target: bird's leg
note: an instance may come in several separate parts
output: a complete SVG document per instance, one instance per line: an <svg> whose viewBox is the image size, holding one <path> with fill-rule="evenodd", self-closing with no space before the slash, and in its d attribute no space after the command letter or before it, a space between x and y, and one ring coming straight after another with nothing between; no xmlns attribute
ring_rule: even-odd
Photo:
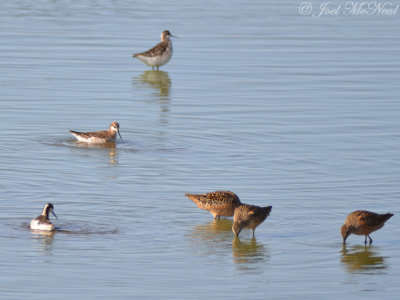
<svg viewBox="0 0 400 300"><path fill-rule="evenodd" d="M366 234L364 243L366 246L367 242L367 236Z"/></svg>
<svg viewBox="0 0 400 300"><path fill-rule="evenodd" d="M372 239L368 234L369 240L369 244L371 245L373 241Z"/></svg>

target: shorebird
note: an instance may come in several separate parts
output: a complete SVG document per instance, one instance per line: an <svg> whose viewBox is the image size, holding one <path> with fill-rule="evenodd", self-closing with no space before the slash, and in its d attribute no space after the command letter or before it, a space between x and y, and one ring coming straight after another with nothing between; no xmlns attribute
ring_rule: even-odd
<svg viewBox="0 0 400 300"><path fill-rule="evenodd" d="M156 45L152 48L144 52L135 54L132 56L139 59L147 65L152 67L153 71L155 66L159 71L159 67L164 65L169 62L172 56L173 51L172 42L169 37L175 37L167 29L161 33L161 42Z"/></svg>
<svg viewBox="0 0 400 300"><path fill-rule="evenodd" d="M242 204L235 209L234 214L234 222L232 226L232 230L237 238L243 228L251 228L253 232L254 237L254 232L257 226L261 224L268 216L272 210L272 206L265 207L261 207L252 205Z"/></svg>
<svg viewBox="0 0 400 300"><path fill-rule="evenodd" d="M49 214L50 212L57 218L53 210L54 208L52 203L47 203L44 208L41 214L37 217L32 220L30 224L30 228L33 230L49 231L53 231L56 227L50 222L49 218Z"/></svg>
<svg viewBox="0 0 400 300"><path fill-rule="evenodd" d="M220 218L220 216L224 216L228 217L233 216L235 208L240 205L241 205L241 201L235 193L228 191L216 191L211 193L199 194L184 194L191 200L196 204L198 208L208 210L214 217L214 219Z"/></svg>
<svg viewBox="0 0 400 300"><path fill-rule="evenodd" d="M383 227L386 221L394 215L390 213L383 214L379 214L363 210L358 210L349 214L346 219L340 230L341 234L343 238L343 245L350 234L365 235L365 239L364 244L367 245L367 236L369 239L369 245L373 242L371 237L369 235L373 232Z"/></svg>
<svg viewBox="0 0 400 300"><path fill-rule="evenodd" d="M100 143L115 142L116 136L118 134L122 141L122 138L119 132L119 123L115 121L110 124L109 130L90 132L80 132L72 131L71 129L70 133L74 135L77 139L78 141L88 143Z"/></svg>

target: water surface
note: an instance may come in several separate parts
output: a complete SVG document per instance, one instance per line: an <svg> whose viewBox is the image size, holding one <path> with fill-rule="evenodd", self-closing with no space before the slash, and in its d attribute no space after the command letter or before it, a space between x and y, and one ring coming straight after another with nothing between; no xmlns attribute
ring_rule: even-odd
<svg viewBox="0 0 400 300"><path fill-rule="evenodd" d="M399 114L400 42L398 16L322 16L318 18L300 15L297 1L262 2L258 1L202 2L133 2L85 1L77 3L61 1L15 1L2 2L0 12L0 121L3 132L0 148L1 231L0 256L3 271L0 276L0 296L5 299L65 299L79 296L88 299L116 298L161 299L185 299L348 298L397 297L400 267L398 218L400 122ZM242 231L239 241L234 239L230 219L213 220L208 212L200 210L183 195L218 190L232 190L246 203L273 207L270 217L258 227L254 239L249 231ZM357 208L396 214L383 229L373 234L374 244L365 247L361 236L351 236L346 247L342 246L339 229L347 214ZM165 28L175 35L173 59L159 71L154 71L131 56L154 45ZM114 120L119 122L123 140L109 147L88 147L75 143L68 130L104 130ZM55 205L57 231L47 235L32 233L27 227L31 219L39 214L47 201Z"/></svg>

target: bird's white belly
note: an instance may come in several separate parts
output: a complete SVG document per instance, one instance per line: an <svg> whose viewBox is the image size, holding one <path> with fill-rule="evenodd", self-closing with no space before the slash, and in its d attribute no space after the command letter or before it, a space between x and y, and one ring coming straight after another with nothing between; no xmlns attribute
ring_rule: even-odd
<svg viewBox="0 0 400 300"><path fill-rule="evenodd" d="M30 224L30 228L33 230L51 231L52 231L56 228L55 227L54 225L50 223L50 224L43 223L35 219L33 219Z"/></svg>
<svg viewBox="0 0 400 300"><path fill-rule="evenodd" d="M78 134L74 134L74 135L77 139L80 142L92 144L107 143L105 142L115 141L115 138L111 137L107 138L101 138L93 136L91 137L82 136Z"/></svg>
<svg viewBox="0 0 400 300"><path fill-rule="evenodd" d="M158 56L145 56L139 55L138 58L146 64L153 67L156 66L162 66L169 62L172 56L172 49L164 52L162 55Z"/></svg>

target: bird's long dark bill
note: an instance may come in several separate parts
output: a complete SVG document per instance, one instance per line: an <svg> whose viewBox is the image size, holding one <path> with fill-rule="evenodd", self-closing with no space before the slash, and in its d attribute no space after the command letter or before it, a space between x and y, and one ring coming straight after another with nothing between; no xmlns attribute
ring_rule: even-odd
<svg viewBox="0 0 400 300"><path fill-rule="evenodd" d="M346 242L347 237L348 239L349 234L345 234L347 235L343 238L343 246Z"/></svg>
<svg viewBox="0 0 400 300"><path fill-rule="evenodd" d="M55 215L54 211L52 211L52 213L57 219L56 213Z"/></svg>
<svg viewBox="0 0 400 300"><path fill-rule="evenodd" d="M119 132L118 133L118 134L122 142L122 138Z"/></svg>

